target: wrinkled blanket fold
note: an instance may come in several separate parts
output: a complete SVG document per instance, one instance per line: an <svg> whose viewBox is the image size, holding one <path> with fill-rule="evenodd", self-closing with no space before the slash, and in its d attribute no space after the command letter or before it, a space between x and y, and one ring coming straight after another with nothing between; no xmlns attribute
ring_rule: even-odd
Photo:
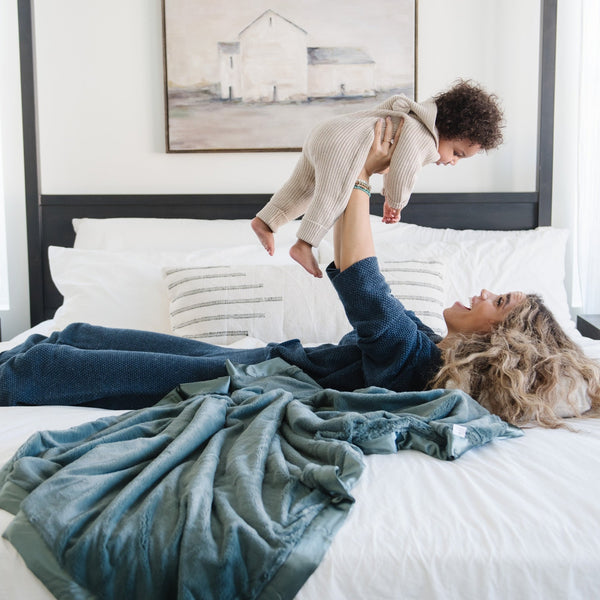
<svg viewBox="0 0 600 600"><path fill-rule="evenodd" d="M470 449L499 437L515 437L522 433L491 414L459 390L395 393L375 387L350 393L323 389L299 369L278 358L253 366L227 364L229 376L206 382L181 385L153 407L104 418L63 431L39 432L32 436L0 471L0 507L16 515L5 534L37 576L57 598L292 598L316 567L353 503L351 490L363 470L362 453L386 453L413 448L440 459L453 460Z"/></svg>

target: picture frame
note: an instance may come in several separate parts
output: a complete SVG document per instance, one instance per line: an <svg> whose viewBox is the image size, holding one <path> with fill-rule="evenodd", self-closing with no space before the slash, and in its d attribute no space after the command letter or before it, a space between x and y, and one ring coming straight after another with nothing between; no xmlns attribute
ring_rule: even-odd
<svg viewBox="0 0 600 600"><path fill-rule="evenodd" d="M252 2L237 0L219 3L209 0L162 0L166 152L270 152L299 151L306 136L315 123L337 115L372 108L394 94L402 93L416 99L417 0L330 0L326 2L279 0Z"/></svg>

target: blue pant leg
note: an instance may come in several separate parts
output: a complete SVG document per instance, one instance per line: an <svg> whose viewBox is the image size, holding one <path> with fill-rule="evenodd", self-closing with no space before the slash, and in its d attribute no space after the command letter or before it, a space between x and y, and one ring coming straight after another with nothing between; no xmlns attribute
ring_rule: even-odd
<svg viewBox="0 0 600 600"><path fill-rule="evenodd" d="M177 336L140 330L111 328L96 326L85 323L75 323L68 326L63 330L49 337L47 342L68 345L82 349L128 350L132 351L162 353L192 356L203 356L228 350L218 346Z"/></svg>
<svg viewBox="0 0 600 600"><path fill-rule="evenodd" d="M49 338L40 334L33 334L20 344L10 349L0 353L0 365L12 358L26 352L30 348L49 339ZM58 334L51 334L56 338Z"/></svg>
<svg viewBox="0 0 600 600"><path fill-rule="evenodd" d="M128 330L116 330L86 326L69 326L63 331L45 338L30 339L13 352L0 364L0 405L85 404L115 408L137 408L153 404L180 383L212 379L226 374L224 363L227 358L238 363L254 364L266 359L268 350L264 348L246 350L225 348L175 337Z"/></svg>

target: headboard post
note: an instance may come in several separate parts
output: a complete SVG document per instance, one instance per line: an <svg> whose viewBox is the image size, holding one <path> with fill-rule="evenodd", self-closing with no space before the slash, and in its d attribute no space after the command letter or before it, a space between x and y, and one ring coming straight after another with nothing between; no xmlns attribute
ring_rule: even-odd
<svg viewBox="0 0 600 600"><path fill-rule="evenodd" d="M39 322L43 313L44 301L42 283L43 279L40 206L39 174L37 136L37 120L35 84L35 47L33 15L33 0L18 0L18 12L22 114L24 158L25 199L26 209L29 279L30 315L32 324Z"/></svg>
<svg viewBox="0 0 600 600"><path fill-rule="evenodd" d="M551 226L552 206L553 147L554 121L555 73L556 52L557 0L543 0L541 7L540 64L539 101L538 152L537 162L538 166L537 180L538 200L538 226Z"/></svg>

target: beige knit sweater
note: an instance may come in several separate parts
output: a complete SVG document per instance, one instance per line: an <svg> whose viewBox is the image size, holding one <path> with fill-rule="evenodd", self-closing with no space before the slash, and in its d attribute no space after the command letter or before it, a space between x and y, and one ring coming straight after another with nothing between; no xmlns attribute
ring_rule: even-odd
<svg viewBox="0 0 600 600"><path fill-rule="evenodd" d="M401 209L407 204L419 171L423 166L439 160L437 149L439 141L435 122L437 108L433 99L418 104L402 94L390 98L373 109L347 114L323 122L310 132L306 140L299 160L291 176L283 186L257 214L274 231L284 224L304 214L297 237L316 247L344 210L357 177L364 163L373 140L375 123L378 118L392 116L394 134L402 117L404 122L399 139L395 142L400 146L394 152L389 172L385 181L385 197L391 207Z"/></svg>

